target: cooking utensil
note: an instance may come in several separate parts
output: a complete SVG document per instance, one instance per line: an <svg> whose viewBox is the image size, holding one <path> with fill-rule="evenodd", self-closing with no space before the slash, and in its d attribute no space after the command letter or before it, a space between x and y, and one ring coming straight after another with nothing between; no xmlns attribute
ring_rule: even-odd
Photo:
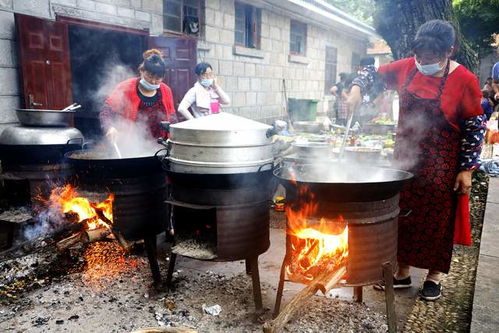
<svg viewBox="0 0 499 333"><path fill-rule="evenodd" d="M332 158L332 147L329 143L325 142L314 142L300 143L294 142L292 145L299 158L327 159Z"/></svg>
<svg viewBox="0 0 499 333"><path fill-rule="evenodd" d="M346 147L344 151L344 156L345 160L351 162L364 164L368 164L372 165L378 162L381 156L382 149L378 148L364 147Z"/></svg>
<svg viewBox="0 0 499 333"><path fill-rule="evenodd" d="M321 163L317 164L308 164L286 165L278 168L273 172L279 181L286 189L287 196L291 196L298 193L300 188L307 187L308 190L317 197L327 198L331 201L346 202L361 202L383 200L390 198L397 194L401 189L404 183L413 177L411 173L400 170L375 167L361 167L355 166L345 163L332 164L328 163Z"/></svg>
<svg viewBox="0 0 499 333"><path fill-rule="evenodd" d="M263 165L268 165L273 159L272 140L266 135L272 128L271 126L241 117L222 112L216 114L170 125L170 139L167 144L169 148L169 160L171 171L195 174L222 174L255 172Z"/></svg>
<svg viewBox="0 0 499 333"><path fill-rule="evenodd" d="M313 133L318 133L320 132L322 128L322 124L318 122L314 121L297 121L293 122L293 124L294 129L298 132Z"/></svg>
<svg viewBox="0 0 499 333"><path fill-rule="evenodd" d="M77 105L77 103L73 103L69 105L61 110L61 111L65 111L70 110L73 106Z"/></svg>
<svg viewBox="0 0 499 333"><path fill-rule="evenodd" d="M346 144L350 131L351 125L353 118L353 112L350 113L346 126L345 134L344 135L341 146L340 145L339 157L340 162L343 156Z"/></svg>
<svg viewBox="0 0 499 333"><path fill-rule="evenodd" d="M161 163L155 154L140 156L129 158L115 158L114 152L91 150L77 150L66 153L65 157L71 165L76 173L81 175L85 175L89 177L102 179L113 178L124 178L141 176L156 172L162 172L162 168Z"/></svg>
<svg viewBox="0 0 499 333"><path fill-rule="evenodd" d="M74 120L75 111L71 110L67 111L55 110L31 109L17 109L16 114L21 124L25 126L53 127L68 127L73 124Z"/></svg>
<svg viewBox="0 0 499 333"><path fill-rule="evenodd" d="M115 143L113 140L112 145L119 159L120 158L121 160L122 156L122 155L116 143L116 141Z"/></svg>

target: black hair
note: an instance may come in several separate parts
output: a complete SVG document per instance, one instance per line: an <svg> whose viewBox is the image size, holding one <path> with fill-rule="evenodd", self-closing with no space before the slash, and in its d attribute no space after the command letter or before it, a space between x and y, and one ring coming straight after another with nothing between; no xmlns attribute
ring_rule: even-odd
<svg viewBox="0 0 499 333"><path fill-rule="evenodd" d="M487 77L486 81L493 80L493 78L491 77Z"/></svg>
<svg viewBox="0 0 499 333"><path fill-rule="evenodd" d="M485 89L483 90L482 91L482 96L483 98L487 98L487 99L492 97L489 91Z"/></svg>
<svg viewBox="0 0 499 333"><path fill-rule="evenodd" d="M201 76L201 75L206 73L207 69L209 68L213 70L211 65L210 64L206 62L201 62L203 63L200 63L195 66L195 70L194 70L196 75Z"/></svg>
<svg viewBox="0 0 499 333"><path fill-rule="evenodd" d="M339 72L339 77L341 81L344 81L347 77L348 74L344 72L340 73Z"/></svg>
<svg viewBox="0 0 499 333"><path fill-rule="evenodd" d="M375 60L374 57L365 57L360 60L360 66L364 67L368 66L373 65L375 64Z"/></svg>
<svg viewBox="0 0 499 333"><path fill-rule="evenodd" d="M413 52L429 51L440 56L442 56L452 48L450 47L456 46L456 35L455 30L452 24L443 20L432 20L425 23L419 27L412 45Z"/></svg>
<svg viewBox="0 0 499 333"><path fill-rule="evenodd" d="M164 62L160 56L156 54L155 54L144 60L143 65L143 69L147 72L154 76L154 77L163 78L166 72L166 66Z"/></svg>

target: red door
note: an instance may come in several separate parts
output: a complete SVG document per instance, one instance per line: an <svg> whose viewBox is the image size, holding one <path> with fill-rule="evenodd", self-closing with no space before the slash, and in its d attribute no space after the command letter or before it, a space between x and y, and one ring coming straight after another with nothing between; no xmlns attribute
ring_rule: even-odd
<svg viewBox="0 0 499 333"><path fill-rule="evenodd" d="M26 108L49 109L61 109L72 103L72 95L67 24L46 20L30 16L15 14L16 27L19 45L21 76L24 98L24 104Z"/></svg>
<svg viewBox="0 0 499 333"><path fill-rule="evenodd" d="M162 51L164 56L167 69L165 77L165 82L172 90L174 100L176 109L187 91L192 87L196 80L194 69L197 62L196 45L196 39L161 37L149 37L149 47L158 49Z"/></svg>

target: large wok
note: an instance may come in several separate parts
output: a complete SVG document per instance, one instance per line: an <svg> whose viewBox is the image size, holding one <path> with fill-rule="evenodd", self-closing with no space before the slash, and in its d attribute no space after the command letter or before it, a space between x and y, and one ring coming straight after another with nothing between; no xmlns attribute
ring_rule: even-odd
<svg viewBox="0 0 499 333"><path fill-rule="evenodd" d="M116 157L115 153L110 151L81 150L65 153L65 157L72 166L76 174L82 176L87 176L96 179L123 178L145 176L150 174L163 172L161 164L157 156L163 152L159 151L155 154L125 158L120 158Z"/></svg>
<svg viewBox="0 0 499 333"><path fill-rule="evenodd" d="M286 188L286 194L290 202L299 197L299 190L306 186L316 199L332 202L363 202L384 200L395 196L401 189L404 183L413 177L411 173L401 170L380 168L376 167L357 167L346 164L301 164L297 165L289 165L280 167L274 170L274 174L282 185Z"/></svg>

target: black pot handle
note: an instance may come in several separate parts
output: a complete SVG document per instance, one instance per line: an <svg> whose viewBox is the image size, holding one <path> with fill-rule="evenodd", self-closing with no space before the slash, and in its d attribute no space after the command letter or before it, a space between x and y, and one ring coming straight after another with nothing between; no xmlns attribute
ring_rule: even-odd
<svg viewBox="0 0 499 333"><path fill-rule="evenodd" d="M164 158L169 156L169 149L167 148L163 148L159 150L153 155L157 158L160 159L164 159ZM164 154L160 155L160 151L161 153L162 151L166 151L166 154Z"/></svg>
<svg viewBox="0 0 499 333"><path fill-rule="evenodd" d="M258 168L257 172L261 172L262 171L261 169L266 166L269 165L271 165L271 169L272 171L274 167L274 163L273 162L269 162L264 164L263 164Z"/></svg>
<svg viewBox="0 0 499 333"><path fill-rule="evenodd" d="M77 144L82 147L83 147L84 143L84 139L82 138L71 138L73 139L69 139L66 144L68 145L73 144ZM78 143L73 143L73 141L77 142Z"/></svg>
<svg viewBox="0 0 499 333"><path fill-rule="evenodd" d="M91 140L84 142L82 145L82 149L84 150L91 149L95 143L93 140Z"/></svg>
<svg viewBox="0 0 499 333"><path fill-rule="evenodd" d="M412 209L405 209L401 210L399 214L399 218L403 218L407 217L412 214Z"/></svg>

